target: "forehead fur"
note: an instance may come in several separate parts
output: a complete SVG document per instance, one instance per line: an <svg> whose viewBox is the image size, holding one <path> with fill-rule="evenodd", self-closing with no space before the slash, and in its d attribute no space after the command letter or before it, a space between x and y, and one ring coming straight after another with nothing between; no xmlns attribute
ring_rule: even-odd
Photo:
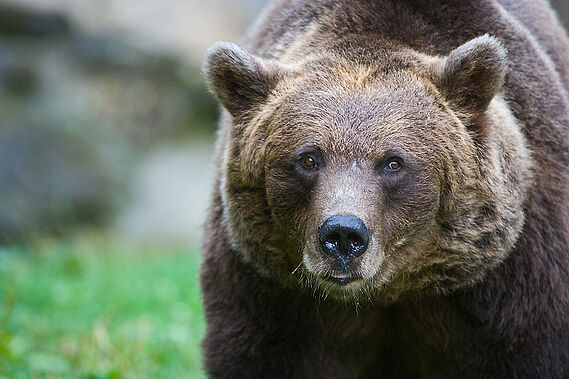
<svg viewBox="0 0 569 379"><path fill-rule="evenodd" d="M361 64L350 64L339 61L334 66L314 63L318 68L302 70L307 74L281 82L262 111L268 119L267 136L271 143L286 144L292 149L307 143L321 146L334 143L334 155L353 155L378 154L383 150L400 147L406 150L415 150L417 157L424 153L426 144L436 149L444 134L453 134L465 143L469 141L458 119L443 101L432 83L409 64L403 68L388 61L385 66L372 67Z"/></svg>

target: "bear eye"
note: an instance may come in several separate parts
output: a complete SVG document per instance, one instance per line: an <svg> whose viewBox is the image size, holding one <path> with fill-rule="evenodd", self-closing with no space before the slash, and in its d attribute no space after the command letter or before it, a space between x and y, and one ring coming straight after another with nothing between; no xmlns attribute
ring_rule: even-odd
<svg viewBox="0 0 569 379"><path fill-rule="evenodd" d="M391 172L396 172L400 170L402 166L402 162L401 161L399 158L390 158L387 164L385 165L384 170Z"/></svg>
<svg viewBox="0 0 569 379"><path fill-rule="evenodd" d="M314 169L318 167L316 160L312 155L302 155L299 160L302 166L307 169Z"/></svg>

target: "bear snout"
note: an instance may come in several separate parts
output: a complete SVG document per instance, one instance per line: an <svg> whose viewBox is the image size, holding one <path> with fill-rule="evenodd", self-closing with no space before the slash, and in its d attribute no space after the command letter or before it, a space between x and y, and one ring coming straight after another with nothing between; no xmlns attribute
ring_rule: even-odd
<svg viewBox="0 0 569 379"><path fill-rule="evenodd" d="M333 215L321 224L318 229L318 239L323 252L345 265L354 259L362 255L367 249L370 237L370 231L363 221L358 217L351 215L346 216L342 215Z"/></svg>

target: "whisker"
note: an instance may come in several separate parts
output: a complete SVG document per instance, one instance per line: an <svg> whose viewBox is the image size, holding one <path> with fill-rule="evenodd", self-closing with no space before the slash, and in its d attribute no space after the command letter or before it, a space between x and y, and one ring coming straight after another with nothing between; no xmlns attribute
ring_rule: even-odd
<svg viewBox="0 0 569 379"><path fill-rule="evenodd" d="M360 304L357 298L355 298L354 301L355 311L356 315L359 315L360 305Z"/></svg>
<svg viewBox="0 0 569 379"><path fill-rule="evenodd" d="M291 272L290 276L293 276L302 265L303 261L302 263L302 259L301 261L297 267Z"/></svg>

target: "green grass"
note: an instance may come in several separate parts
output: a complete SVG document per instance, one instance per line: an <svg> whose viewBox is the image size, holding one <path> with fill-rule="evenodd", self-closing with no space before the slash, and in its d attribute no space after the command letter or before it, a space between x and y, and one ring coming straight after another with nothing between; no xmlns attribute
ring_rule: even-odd
<svg viewBox="0 0 569 379"><path fill-rule="evenodd" d="M201 365L199 342L205 329L198 285L199 254L195 251L120 251L105 245L73 243L69 244L53 243L37 249L0 249L0 378L47 378L72 377L89 378L204 377Z"/></svg>

